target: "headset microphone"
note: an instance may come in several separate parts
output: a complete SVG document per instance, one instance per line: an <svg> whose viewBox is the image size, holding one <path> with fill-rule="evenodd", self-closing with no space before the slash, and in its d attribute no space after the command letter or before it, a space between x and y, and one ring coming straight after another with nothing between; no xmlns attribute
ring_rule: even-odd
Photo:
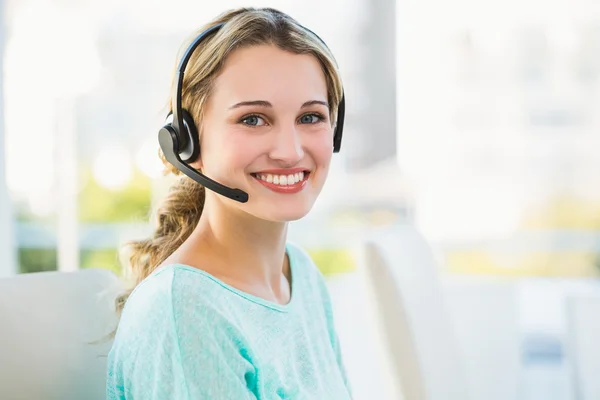
<svg viewBox="0 0 600 400"><path fill-rule="evenodd" d="M192 167L188 163L197 159L200 153L198 132L191 115L182 107L181 102L184 74L185 69L194 51L208 35L220 29L224 25L222 23L209 28L203 32L191 43L182 57L177 70L173 96L172 96L174 104L165 124L160 130L158 136L161 149L167 161L183 173L206 188L233 200L243 203L248 202L248 194L240 189L229 188L209 178ZM345 110L345 99L343 94L338 109L337 121L333 140L334 153L340 152ZM304 28L315 36L326 46L324 42L313 32L308 29Z"/></svg>
<svg viewBox="0 0 600 400"><path fill-rule="evenodd" d="M248 194L240 189L233 189L225 186L209 178L182 161L178 153L178 141L177 136L172 126L167 125L159 130L159 144L167 161L173 165L179 170L189 177L205 187L228 198L244 203L248 201Z"/></svg>

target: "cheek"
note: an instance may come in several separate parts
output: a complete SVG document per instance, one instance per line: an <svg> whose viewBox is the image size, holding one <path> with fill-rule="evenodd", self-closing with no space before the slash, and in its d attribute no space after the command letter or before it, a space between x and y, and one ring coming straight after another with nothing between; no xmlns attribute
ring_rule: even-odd
<svg viewBox="0 0 600 400"><path fill-rule="evenodd" d="M212 170L222 176L232 172L246 169L260 153L257 143L249 138L245 138L241 135L237 136L230 136L228 138L223 134L223 140L216 141L207 146L203 150L203 158L205 166L208 170Z"/></svg>
<svg viewBox="0 0 600 400"><path fill-rule="evenodd" d="M313 157L315 162L318 166L325 167L329 166L333 153L333 140L331 135L323 134L325 135L320 135L309 142L309 146L307 146L307 149Z"/></svg>

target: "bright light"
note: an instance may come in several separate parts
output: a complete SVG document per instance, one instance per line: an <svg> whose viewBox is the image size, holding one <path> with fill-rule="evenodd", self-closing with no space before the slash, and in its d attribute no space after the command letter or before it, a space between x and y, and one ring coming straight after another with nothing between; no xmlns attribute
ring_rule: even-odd
<svg viewBox="0 0 600 400"><path fill-rule="evenodd" d="M7 133L6 142L6 173L7 185L12 193L37 196L47 192L53 187L55 181L54 146L52 132L48 130L48 126L53 120L47 116L47 110L41 110L34 106L41 113L36 114L36 118L29 118L23 113L21 118L13 118L20 114L9 101L6 106L7 113L14 110L12 115L7 115L6 122ZM12 133L9 137L8 132Z"/></svg>
<svg viewBox="0 0 600 400"><path fill-rule="evenodd" d="M156 141L147 140L149 141L144 142L136 156L136 163L139 169L145 174L152 179L160 177L164 168L164 167L158 155L158 145Z"/></svg>
<svg viewBox="0 0 600 400"><path fill-rule="evenodd" d="M422 232L431 240L464 240L468 241L475 240L503 238L515 232L518 228L522 215L523 196L518 185L507 181L501 182L501 177L495 177L488 182L482 179L478 180L460 180L455 177L444 184L432 181L421 187L417 197L417 224Z"/></svg>
<svg viewBox="0 0 600 400"><path fill-rule="evenodd" d="M5 64L5 88L6 164L7 184L12 192L30 197L43 199L56 183L56 125L58 117L56 111L56 98L84 93L95 85L102 70L93 35L93 27L85 16L72 10L61 10L48 2L35 2L28 5L20 6L11 22L11 30L6 47Z"/></svg>
<svg viewBox="0 0 600 400"><path fill-rule="evenodd" d="M55 203L53 193L52 191L47 191L49 192L33 194L28 197L28 202L31 212L39 217L46 217L52 214L55 210Z"/></svg>
<svg viewBox="0 0 600 400"><path fill-rule="evenodd" d="M18 14L14 16L13 29L7 47L7 52L18 60L19 68L19 74L28 78L28 88L39 88L50 89L54 95L58 97L75 95L87 92L97 83L101 72L101 64L99 55L96 48L93 27L84 14L71 9L62 9L49 5L35 3L19 9ZM44 69L39 69L42 64Z"/></svg>
<svg viewBox="0 0 600 400"><path fill-rule="evenodd" d="M109 147L100 151L94 160L93 165L93 175L95 180L103 187L113 190L119 190L126 186L132 178L132 161L128 152L124 149L120 147Z"/></svg>

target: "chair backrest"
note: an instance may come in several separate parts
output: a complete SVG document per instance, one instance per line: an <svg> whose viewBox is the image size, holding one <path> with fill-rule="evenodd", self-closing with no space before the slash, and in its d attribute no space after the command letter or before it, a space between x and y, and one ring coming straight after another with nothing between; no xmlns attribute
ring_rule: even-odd
<svg viewBox="0 0 600 400"><path fill-rule="evenodd" d="M585 400L600 399L600 380L598 376L600 369L600 294L582 294L567 297L567 316L568 320L567 353L572 369L573 386L576 392L573 397L578 400Z"/></svg>
<svg viewBox="0 0 600 400"><path fill-rule="evenodd" d="M475 399L495 400L518 399L521 395L520 391L523 374L521 363L521 334L519 325L517 300L518 298L516 284L508 280L503 280L496 277L482 278L470 277L446 279L443 285L448 312L455 328L458 345L464 364L471 397Z"/></svg>
<svg viewBox="0 0 600 400"><path fill-rule="evenodd" d="M114 274L105 270L90 269L73 272L48 272L18 275L0 279L0 399L7 400L35 399L60 400L80 399L93 400L105 399L106 359L111 344L110 340L94 343L105 338L115 327L114 296L119 287L118 280Z"/></svg>
<svg viewBox="0 0 600 400"><path fill-rule="evenodd" d="M442 290L438 282L437 270L433 254L426 242L414 228L408 225L395 228L370 240L365 244L363 262L375 302L382 322L392 366L402 398L409 400L466 400L470 398L463 365L459 352L453 327L444 305Z"/></svg>

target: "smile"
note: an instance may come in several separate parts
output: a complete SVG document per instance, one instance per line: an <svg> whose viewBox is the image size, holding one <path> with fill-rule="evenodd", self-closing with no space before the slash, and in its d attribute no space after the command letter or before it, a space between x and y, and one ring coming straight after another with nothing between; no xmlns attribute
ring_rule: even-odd
<svg viewBox="0 0 600 400"><path fill-rule="evenodd" d="M286 193L291 194L300 192L305 186L311 171L300 171L287 174L257 173L250 174L261 184L272 191L280 193Z"/></svg>

